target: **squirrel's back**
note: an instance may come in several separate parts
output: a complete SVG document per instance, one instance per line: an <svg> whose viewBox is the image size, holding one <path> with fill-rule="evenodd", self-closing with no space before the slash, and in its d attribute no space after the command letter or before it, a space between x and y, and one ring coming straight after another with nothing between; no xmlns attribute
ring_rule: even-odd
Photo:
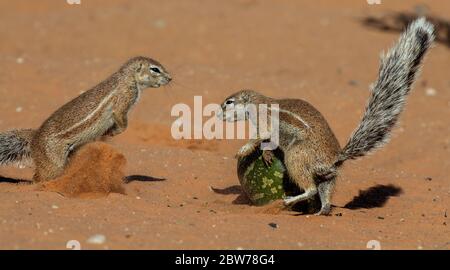
<svg viewBox="0 0 450 270"><path fill-rule="evenodd" d="M79 122L90 117L100 117L94 113L103 108L99 107L106 105L101 103L103 99L104 101L109 95L113 95L112 90L118 87L119 79L117 73L115 73L107 79L96 86L65 104L57 110L41 125L41 129L45 129L50 134L57 134L62 131L66 131L81 123Z"/></svg>
<svg viewBox="0 0 450 270"><path fill-rule="evenodd" d="M301 143L307 144L310 150L317 150L321 156L326 157L332 163L332 159L336 159L341 150L341 148L337 139L324 116L312 105L306 101L299 99L282 99L277 101L280 107L280 112L279 116L281 121L288 124L290 126L297 126L299 131L301 130L302 137L298 141Z"/></svg>

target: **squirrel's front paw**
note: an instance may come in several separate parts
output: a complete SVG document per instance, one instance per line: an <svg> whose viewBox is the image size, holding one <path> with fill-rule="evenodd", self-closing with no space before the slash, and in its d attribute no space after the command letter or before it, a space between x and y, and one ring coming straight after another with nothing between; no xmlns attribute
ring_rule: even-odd
<svg viewBox="0 0 450 270"><path fill-rule="evenodd" d="M112 137L116 135L116 130L117 130L116 126L114 126L110 128L103 134L103 137Z"/></svg>
<svg viewBox="0 0 450 270"><path fill-rule="evenodd" d="M103 136L103 137L108 138L113 137L116 135L111 131L106 132Z"/></svg>
<svg viewBox="0 0 450 270"><path fill-rule="evenodd" d="M113 137L120 134L125 130L121 128L120 128L115 125L109 129L103 136L109 137Z"/></svg>
<svg viewBox="0 0 450 270"><path fill-rule="evenodd" d="M272 151L268 150L264 150L262 156L262 158L266 166L269 167L271 166L273 161L274 155Z"/></svg>
<svg viewBox="0 0 450 270"><path fill-rule="evenodd" d="M255 150L255 146L252 144L247 144L240 148L240 150L236 153L235 158L237 158L237 159L245 157L249 155Z"/></svg>

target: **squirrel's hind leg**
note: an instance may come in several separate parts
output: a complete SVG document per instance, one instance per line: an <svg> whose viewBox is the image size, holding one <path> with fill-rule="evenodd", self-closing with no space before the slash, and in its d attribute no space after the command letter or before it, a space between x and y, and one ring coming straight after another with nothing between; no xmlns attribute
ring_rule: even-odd
<svg viewBox="0 0 450 270"><path fill-rule="evenodd" d="M312 168L310 160L308 153L300 149L291 149L285 153L285 165L287 170L290 177L293 181L301 189L305 192L297 196L287 197L284 201L285 205L293 205L299 202L309 199L313 198L318 192L317 186L314 180L313 173L308 170L308 168Z"/></svg>
<svg viewBox="0 0 450 270"><path fill-rule="evenodd" d="M313 187L315 188L312 188L305 190L305 192L297 196L288 197L284 199L284 201L285 205L290 206L302 201L310 199L314 197L317 193L317 188Z"/></svg>
<svg viewBox="0 0 450 270"><path fill-rule="evenodd" d="M321 210L315 215L329 215L331 211L332 207L331 206L331 199L334 189L336 179L335 177L332 179L328 179L318 184L318 190L321 203Z"/></svg>
<svg viewBox="0 0 450 270"><path fill-rule="evenodd" d="M68 150L69 152L68 146L64 145L62 146L59 144L51 144L47 143L47 145L43 150L41 145L34 145L32 153L36 168L35 169L35 173L33 179L34 182L41 182L51 180L59 176L63 173L67 160Z"/></svg>

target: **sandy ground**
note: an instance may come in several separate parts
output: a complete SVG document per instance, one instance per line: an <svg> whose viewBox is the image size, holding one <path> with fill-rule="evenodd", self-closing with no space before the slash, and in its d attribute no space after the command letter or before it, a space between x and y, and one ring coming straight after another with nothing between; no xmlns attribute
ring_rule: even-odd
<svg viewBox="0 0 450 270"><path fill-rule="evenodd" d="M368 158L346 164L336 190L333 215L329 217L305 216L290 212L269 214L249 204L239 187L233 155L245 141L174 141L170 134L172 105L179 103L193 104L193 95L202 95L204 103L219 103L228 95L242 88L252 88L274 97L293 97L308 100L324 114L343 145L361 117L368 94L369 84L375 80L380 52L388 48L398 36L398 32L385 32L365 26L360 21L367 16L378 16L394 11L412 11L419 1L383 0L381 5L371 6L365 0L341 1L262 1L252 0L226 1L82 0L82 5L69 5L61 0L0 0L0 130L36 127L58 107L105 78L131 56L144 55L158 59L172 72L175 79L171 86L146 91L130 116L130 126L125 133L113 139L110 144L127 158L125 174L130 182L124 186L126 194L113 194L99 198L67 198L53 192L36 191L36 186L17 179L32 179L32 169L0 168L0 249L65 249L68 240L77 240L86 249L365 249L369 240L379 240L383 249L450 249L450 180L449 176L450 162L450 48L438 43L426 60L422 75L410 97L400 125L389 145ZM433 14L450 20L450 4L439 0L431 0L426 3ZM86 240L96 234L104 235L107 240L100 244L91 244ZM430 89L435 89L435 95L427 95Z"/></svg>

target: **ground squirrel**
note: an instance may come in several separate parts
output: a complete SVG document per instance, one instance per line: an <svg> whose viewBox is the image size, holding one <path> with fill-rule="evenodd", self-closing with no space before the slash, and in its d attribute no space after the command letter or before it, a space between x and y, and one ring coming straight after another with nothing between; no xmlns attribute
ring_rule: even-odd
<svg viewBox="0 0 450 270"><path fill-rule="evenodd" d="M347 144L342 149L324 117L311 105L303 100L291 99L274 99L250 90L241 91L227 98L222 105L224 120L231 121L243 120L237 117L237 106L246 108L248 105L279 104L279 147L284 154L284 161L289 177L305 192L297 196L285 199L285 205L291 205L310 198L318 194L322 205L318 214L327 215L331 212L331 197L339 168L346 160L358 158L387 143L391 131L394 127L404 106L406 98L416 77L423 57L434 41L434 26L422 18L415 21L407 28L393 48L389 50L386 55L382 56L378 79L371 90L371 94L361 122L350 138ZM259 146L262 141L269 138L260 138L251 141L242 147L237 154L238 157L246 156ZM244 114L248 120L248 113Z"/></svg>
<svg viewBox="0 0 450 270"><path fill-rule="evenodd" d="M146 57L135 57L126 62L118 71L96 86L67 103L55 112L36 130L29 129L23 130L13 130L0 134L0 165L21 162L31 159L36 166L33 181L37 182L51 180L61 175L71 152L81 146L104 136L114 136L123 132L127 127L128 122L127 117L129 111L138 100L142 90L151 87L156 88L169 83L172 79L167 70L158 62Z"/></svg>

